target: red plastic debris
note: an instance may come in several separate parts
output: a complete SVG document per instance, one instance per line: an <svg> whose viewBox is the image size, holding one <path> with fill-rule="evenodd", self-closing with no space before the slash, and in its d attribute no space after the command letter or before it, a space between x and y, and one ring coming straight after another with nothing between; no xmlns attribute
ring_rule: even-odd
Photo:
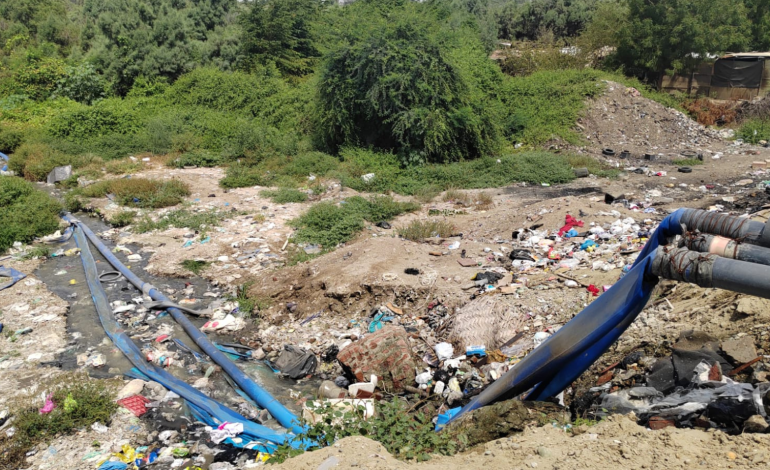
<svg viewBox="0 0 770 470"><path fill-rule="evenodd" d="M584 227L584 222L576 219L572 216L568 214L565 218L565 225L560 229L558 234L560 237L570 230L574 227Z"/></svg>
<svg viewBox="0 0 770 470"><path fill-rule="evenodd" d="M587 290L594 296L598 296L599 292L600 292L598 288L594 285L592 284L587 287Z"/></svg>
<svg viewBox="0 0 770 470"><path fill-rule="evenodd" d="M146 404L151 402L145 397L141 395L135 395L117 401L117 403L130 411L137 417L141 417L143 414L147 413Z"/></svg>

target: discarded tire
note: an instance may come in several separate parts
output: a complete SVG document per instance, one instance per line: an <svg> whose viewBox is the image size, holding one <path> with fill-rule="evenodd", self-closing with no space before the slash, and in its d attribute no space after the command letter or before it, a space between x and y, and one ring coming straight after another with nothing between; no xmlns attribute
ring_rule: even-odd
<svg viewBox="0 0 770 470"><path fill-rule="evenodd" d="M621 159L625 159L629 158L631 154L630 151L626 150L624 150L619 154L619 158Z"/></svg>
<svg viewBox="0 0 770 470"><path fill-rule="evenodd" d="M602 152L604 156L613 156L615 155L615 151L614 150L609 148L605 148Z"/></svg>
<svg viewBox="0 0 770 470"><path fill-rule="evenodd" d="M678 170L678 172L683 173L690 173L692 172L692 168L688 167L680 167Z"/></svg>
<svg viewBox="0 0 770 470"><path fill-rule="evenodd" d="M687 159L695 159L697 156L697 152L690 150L686 150L681 152L681 156L682 156Z"/></svg>

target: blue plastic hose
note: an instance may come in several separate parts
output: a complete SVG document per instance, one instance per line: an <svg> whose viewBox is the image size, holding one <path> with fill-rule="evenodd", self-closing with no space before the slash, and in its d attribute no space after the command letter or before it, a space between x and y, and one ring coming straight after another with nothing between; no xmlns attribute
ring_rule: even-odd
<svg viewBox="0 0 770 470"><path fill-rule="evenodd" d="M81 225L76 225L75 238L77 245L81 250L81 257L87 281L100 321L108 336L143 376L155 381L178 394L192 406L200 420L211 426L217 426L226 421L242 423L244 427L243 437L255 448L270 453L275 450L277 444L289 443L298 447L300 443L291 441L292 436L277 432L252 422L238 413L213 400L183 381L175 377L163 369L146 362L141 351L129 337L115 319L106 294L98 279L96 264L90 250Z"/></svg>
<svg viewBox="0 0 770 470"><path fill-rule="evenodd" d="M251 379L233 362L212 343L178 308L167 308L168 312L202 350L230 376L241 389L261 407L268 410L271 415L283 426L296 434L304 434L305 428L299 424L299 419L290 411ZM166 301L170 300L156 288L150 284L144 282L119 261L115 256L87 226L67 213L63 218L81 229L91 242L112 266L123 274L129 282L148 295L155 301Z"/></svg>
<svg viewBox="0 0 770 470"><path fill-rule="evenodd" d="M651 264L658 246L667 244L669 237L682 234L681 219L685 209L680 209L663 220L640 254L632 269L606 293L596 300L557 332L513 367L504 375L471 400L464 408L453 410L439 418L440 427L469 412L497 401L514 398L535 387L528 395L528 400L544 400L556 395L566 388L596 361L620 336L630 325L646 305L653 290L659 279L650 273Z"/></svg>

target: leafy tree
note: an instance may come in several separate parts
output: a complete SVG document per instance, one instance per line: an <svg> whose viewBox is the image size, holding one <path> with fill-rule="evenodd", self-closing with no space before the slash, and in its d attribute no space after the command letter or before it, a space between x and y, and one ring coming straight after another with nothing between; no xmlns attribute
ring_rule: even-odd
<svg viewBox="0 0 770 470"><path fill-rule="evenodd" d="M65 0L3 0L0 4L0 55L12 53L15 48L22 46L36 46L47 42L56 45L61 51L62 56L69 54L72 47L76 46L79 40L80 27L72 18L77 16L70 13L79 9L78 5Z"/></svg>
<svg viewBox="0 0 770 470"><path fill-rule="evenodd" d="M744 0L749 12L749 17L752 22L752 49L762 51L770 50L770 3L766 0Z"/></svg>
<svg viewBox="0 0 770 470"><path fill-rule="evenodd" d="M66 74L64 62L38 49L28 50L12 68L13 74L0 82L0 92L7 94L25 95L36 100L42 100L50 97L59 82Z"/></svg>
<svg viewBox="0 0 770 470"><path fill-rule="evenodd" d="M751 44L751 26L746 7L741 1L727 0L628 0L629 10L629 26L622 31L617 57L625 66L628 73L646 77L659 76L665 72L688 72L694 70L708 54L717 54L727 51L745 50Z"/></svg>
<svg viewBox="0 0 770 470"><path fill-rule="evenodd" d="M479 32L479 35L487 51L490 52L496 48L498 40L499 27L495 13L495 6L492 0L452 0L449 5L451 9L455 12L455 19L462 22L468 14L474 19ZM443 3L444 0L434 0L435 3Z"/></svg>
<svg viewBox="0 0 770 470"><path fill-rule="evenodd" d="M544 31L551 31L556 39L577 36L591 19L598 3L603 0L533 0L508 2L499 7L497 13L500 31L500 37L512 39L538 39Z"/></svg>
<svg viewBox="0 0 770 470"><path fill-rule="evenodd" d="M112 83L114 90L121 95L127 93L136 78L140 76L150 79L161 77L173 80L200 64L215 63L224 69L231 68L238 55L233 52L233 34L221 29L237 27L234 15L238 10L238 0L86 0L83 11L88 22L83 34L86 56ZM216 44L208 43L209 37L216 38Z"/></svg>
<svg viewBox="0 0 770 470"><path fill-rule="evenodd" d="M397 151L405 164L451 161L472 158L496 151L501 133L495 89L501 79L499 70L486 57L474 29L444 28L432 6L407 3L382 15L365 4L354 4L359 16L368 18L367 25L355 31L357 35L344 42L326 57L319 81L320 129L327 143L333 147L345 144L359 144Z"/></svg>
<svg viewBox="0 0 770 470"><path fill-rule="evenodd" d="M105 86L102 78L91 64L85 64L74 66L70 66L66 67L65 76L58 81L56 90L54 95L66 97L78 102L87 104L91 104L95 101L104 97Z"/></svg>
<svg viewBox="0 0 770 470"><path fill-rule="evenodd" d="M627 27L628 15L628 7L625 1L605 0L598 4L590 22L586 26L579 38L578 43L580 47L589 53L600 49L604 47L618 47L621 32Z"/></svg>
<svg viewBox="0 0 770 470"><path fill-rule="evenodd" d="M242 15L241 22L243 30L242 43L242 50L246 58L246 68L252 68L256 65L267 65L273 62L283 74L291 76L303 76L312 71L320 56L312 30L311 23L319 13L323 4L322 0L255 0L247 14Z"/></svg>

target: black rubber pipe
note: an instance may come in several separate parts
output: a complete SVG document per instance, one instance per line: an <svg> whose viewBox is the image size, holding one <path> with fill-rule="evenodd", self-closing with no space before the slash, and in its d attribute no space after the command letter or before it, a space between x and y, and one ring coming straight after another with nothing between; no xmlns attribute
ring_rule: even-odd
<svg viewBox="0 0 770 470"><path fill-rule="evenodd" d="M712 254L701 253L684 248L670 249L666 247L659 247L651 268L653 274L663 278L691 283L706 288L717 288L750 295L763 298L770 299L770 266L725 258Z"/></svg>
<svg viewBox="0 0 770 470"><path fill-rule="evenodd" d="M754 221L744 217L737 217L700 210L692 209L684 209L680 222L690 231L699 231L703 233L717 235L732 239L742 243L770 247L770 230L766 230L766 224Z"/></svg>
<svg viewBox="0 0 770 470"><path fill-rule="evenodd" d="M702 234L685 240L685 245L692 250L700 252L713 254L725 258L732 259L770 266L770 248L767 248L755 245L741 244L731 239L714 235L706 234Z"/></svg>

